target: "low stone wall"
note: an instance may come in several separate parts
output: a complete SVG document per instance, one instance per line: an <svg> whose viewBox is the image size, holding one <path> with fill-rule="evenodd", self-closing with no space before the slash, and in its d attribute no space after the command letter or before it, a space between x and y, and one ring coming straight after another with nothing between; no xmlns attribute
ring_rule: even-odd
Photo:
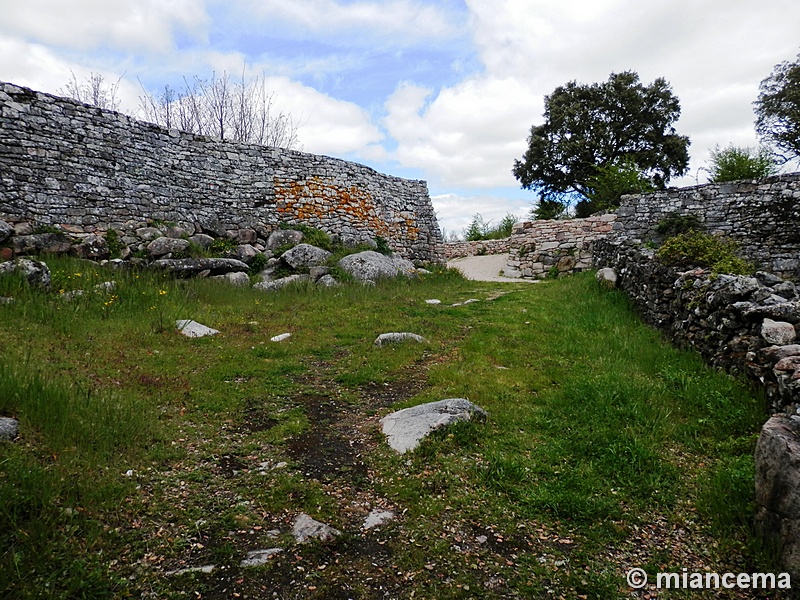
<svg viewBox="0 0 800 600"><path fill-rule="evenodd" d="M628 244L619 239L608 238L595 242L594 261L597 267L612 267L617 274L618 284L632 300L645 322L666 332L675 343L698 350L711 365L733 372L745 374L757 385L763 387L773 412L784 412L795 414L800 406L800 345L795 343L800 320L800 298L795 284L769 273L759 272L754 276L713 275L704 269L683 270L663 264L655 258L653 250Z"/></svg>
<svg viewBox="0 0 800 600"><path fill-rule="evenodd" d="M444 244L444 252L447 260L455 258L468 257L482 255L488 255L505 254L509 253L511 246L511 238L502 238L504 239L457 242L452 242Z"/></svg>
<svg viewBox="0 0 800 600"><path fill-rule="evenodd" d="M550 276L581 271L592 267L593 242L608 235L616 219L616 214L610 213L603 215L582 219L556 220L540 220L516 224L512 232L508 263L504 272L507 277L535 278L540 279Z"/></svg>

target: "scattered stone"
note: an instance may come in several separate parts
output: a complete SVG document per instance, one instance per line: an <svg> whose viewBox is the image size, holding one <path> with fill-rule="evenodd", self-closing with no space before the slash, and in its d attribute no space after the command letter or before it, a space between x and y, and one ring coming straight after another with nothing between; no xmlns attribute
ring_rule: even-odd
<svg viewBox="0 0 800 600"><path fill-rule="evenodd" d="M155 257L178 253L185 251L190 245L189 241L184 239L177 239L165 237L159 237L150 242L146 247L147 252L150 257Z"/></svg>
<svg viewBox="0 0 800 600"><path fill-rule="evenodd" d="M415 273L415 269L410 261L398 258L389 257L374 251L370 250L345 256L338 263L339 267L356 279L362 281L374 281L378 279L395 277L400 274L411 275Z"/></svg>
<svg viewBox="0 0 800 600"><path fill-rule="evenodd" d="M271 343L272 342L280 342L291 337L292 333L284 333L270 338Z"/></svg>
<svg viewBox="0 0 800 600"><path fill-rule="evenodd" d="M779 321L774 321L766 317L763 321L761 329L761 335L764 340L773 345L782 346L791 344L796 338L796 332L794 326L790 323Z"/></svg>
<svg viewBox="0 0 800 600"><path fill-rule="evenodd" d="M222 275L232 272L246 272L248 269L248 265L241 261L229 258L189 258L185 259L162 259L151 262L149 268L164 270L180 278L196 277L200 276L204 271L208 271L208 275Z"/></svg>
<svg viewBox="0 0 800 600"><path fill-rule="evenodd" d="M272 548L270 549L250 551L247 554L245 559L240 562L240 567L255 567L262 566L268 562L272 557L284 551L282 548Z"/></svg>
<svg viewBox="0 0 800 600"><path fill-rule="evenodd" d="M427 299L425 302L430 305L437 305L441 304L441 300L437 299Z"/></svg>
<svg viewBox="0 0 800 600"><path fill-rule="evenodd" d="M71 247L71 253L80 258L92 260L101 260L110 257L110 250L107 242L104 237L92 234L85 237L81 243Z"/></svg>
<svg viewBox="0 0 800 600"><path fill-rule="evenodd" d="M51 284L51 277L50 270L44 262L27 259L16 259L18 260L0 263L0 275L13 273L17 273L23 276L32 287L38 287L49 291Z"/></svg>
<svg viewBox="0 0 800 600"><path fill-rule="evenodd" d="M293 525L293 534L295 539L298 544L306 543L314 539L322 541L328 541L340 535L341 532L325 524L315 520L304 512L297 516Z"/></svg>
<svg viewBox="0 0 800 600"><path fill-rule="evenodd" d="M618 276L616 272L613 268L606 267L598 270L596 276L597 281L600 283L601 287L608 289L616 288L618 284Z"/></svg>
<svg viewBox="0 0 800 600"><path fill-rule="evenodd" d="M180 576L185 574L196 573L211 574L217 566L214 565L206 565L198 567L191 567L177 570L169 571L164 574L167 576Z"/></svg>
<svg viewBox="0 0 800 600"><path fill-rule="evenodd" d="M486 411L464 398L454 398L424 404L400 410L390 414L381 419L383 433L387 436L388 443L392 449L401 454L417 447L422 439L435 430L462 421L468 421L474 416L480 419L484 419L488 416Z"/></svg>
<svg viewBox="0 0 800 600"><path fill-rule="evenodd" d="M316 285L320 287L324 287L328 288L337 287L341 285L333 276L329 275L324 275L316 281Z"/></svg>
<svg viewBox="0 0 800 600"><path fill-rule="evenodd" d="M261 253L250 244L242 244L236 247L235 254L235 258L239 260L248 264L258 255Z"/></svg>
<svg viewBox="0 0 800 600"><path fill-rule="evenodd" d="M180 332L185 336L195 338L208 336L217 334L219 331L208 327L192 320L176 320L176 325Z"/></svg>
<svg viewBox="0 0 800 600"><path fill-rule="evenodd" d="M295 230L277 230L272 232L267 240L266 247L269 250L275 250L286 246L299 244L303 238L303 233Z"/></svg>
<svg viewBox="0 0 800 600"><path fill-rule="evenodd" d="M309 280L309 276L304 274L297 274L271 281L264 281L257 283L252 288L263 291L277 291L291 284L300 283Z"/></svg>
<svg viewBox="0 0 800 600"><path fill-rule="evenodd" d="M250 279L246 272L236 271L238 272L232 272L221 275L212 276L211 279L213 279L226 282L237 287L246 287L250 285Z"/></svg>
<svg viewBox="0 0 800 600"><path fill-rule="evenodd" d="M16 419L5 417L0 417L0 440L12 440L16 438L19 432L19 423Z"/></svg>
<svg viewBox="0 0 800 600"><path fill-rule="evenodd" d="M11 304L15 301L13 297L0 297L0 305L7 305Z"/></svg>
<svg viewBox="0 0 800 600"><path fill-rule="evenodd" d="M158 229L154 227L143 227L135 230L136 236L146 242L150 242L154 240L163 236L163 233Z"/></svg>
<svg viewBox="0 0 800 600"><path fill-rule="evenodd" d="M416 334L408 332L392 332L390 333L384 333L379 335L375 340L374 345L380 347L385 344L400 343L408 340L412 340L422 344L428 341L425 338Z"/></svg>
<svg viewBox="0 0 800 600"><path fill-rule="evenodd" d="M281 255L280 259L294 269L300 269L319 266L323 265L331 255L331 253L323 249L307 244L301 243L290 249Z"/></svg>
<svg viewBox="0 0 800 600"><path fill-rule="evenodd" d="M103 282L94 286L94 290L98 292L109 292L114 290L116 286L116 282L112 280L110 281Z"/></svg>
<svg viewBox="0 0 800 600"><path fill-rule="evenodd" d="M394 519L396 514L392 511L377 509L373 509L366 518L362 526L363 529L368 530L379 526Z"/></svg>

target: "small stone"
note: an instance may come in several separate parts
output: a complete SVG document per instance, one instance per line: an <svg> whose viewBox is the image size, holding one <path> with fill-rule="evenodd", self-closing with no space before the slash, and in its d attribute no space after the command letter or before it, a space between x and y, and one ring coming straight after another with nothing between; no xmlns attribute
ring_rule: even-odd
<svg viewBox="0 0 800 600"><path fill-rule="evenodd" d="M265 564L274 556L284 551L282 548L270 548L270 549L250 551L247 554L245 559L240 562L240 567L257 567Z"/></svg>
<svg viewBox="0 0 800 600"><path fill-rule="evenodd" d="M16 438L19 432L19 421L15 419L6 417L0 417L0 440L12 440Z"/></svg>
<svg viewBox="0 0 800 600"><path fill-rule="evenodd" d="M208 327L192 320L176 320L176 326L184 336L195 338L208 336L217 334L219 331Z"/></svg>
<svg viewBox="0 0 800 600"><path fill-rule="evenodd" d="M315 520L305 513L301 513L295 520L293 527L293 534L297 543L300 544L306 543L314 539L322 541L328 541L340 535L341 532L325 524Z"/></svg>
<svg viewBox="0 0 800 600"><path fill-rule="evenodd" d="M362 527L366 530L374 528L394 519L396 514L392 511L377 509L373 509L366 518Z"/></svg>
<svg viewBox="0 0 800 600"><path fill-rule="evenodd" d="M763 321L761 329L761 335L764 340L773 345L783 346L791 344L796 338L796 332L794 326L790 323L779 321L774 321L766 317Z"/></svg>
<svg viewBox="0 0 800 600"><path fill-rule="evenodd" d="M205 566L192 567L171 571L165 573L166 576L178 576L186 574L195 573L211 574L217 566L213 565L203 565Z"/></svg>
<svg viewBox="0 0 800 600"><path fill-rule="evenodd" d="M289 338L293 334L289 333L285 333L283 334L277 335L270 338L271 343L272 342L280 342Z"/></svg>
<svg viewBox="0 0 800 600"><path fill-rule="evenodd" d="M441 304L441 300L437 299L429 299L425 300L426 304L433 305L437 305Z"/></svg>
<svg viewBox="0 0 800 600"><path fill-rule="evenodd" d="M385 344L394 343L400 343L407 340L415 341L419 343L424 343L428 341L425 338L416 334L408 332L394 332L381 334L376 338L374 345L380 347Z"/></svg>

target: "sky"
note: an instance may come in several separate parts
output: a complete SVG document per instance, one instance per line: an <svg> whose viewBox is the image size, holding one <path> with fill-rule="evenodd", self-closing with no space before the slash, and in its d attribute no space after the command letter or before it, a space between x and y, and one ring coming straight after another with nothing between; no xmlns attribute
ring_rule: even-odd
<svg viewBox="0 0 800 600"><path fill-rule="evenodd" d="M542 123L543 97L569 81L588 84L607 80L611 73L634 70L645 85L662 76L669 82L683 109L675 130L691 139L689 174L669 182L674 186L705 184L708 152L716 146L756 146L753 106L760 83L780 61L794 60L800 52L800 4L795 0L51 0L0 0L0 80L50 93L61 93L73 74L81 81L94 72L119 85L122 112L136 115L144 89L155 95L167 85L178 89L186 78L210 78L213 73L264 77L277 106L299 124L299 150L357 161L389 175L425 180L445 236L461 233L476 214L495 225L508 213L525 219L537 196L521 188L511 173L514 161L524 155L531 126Z"/></svg>

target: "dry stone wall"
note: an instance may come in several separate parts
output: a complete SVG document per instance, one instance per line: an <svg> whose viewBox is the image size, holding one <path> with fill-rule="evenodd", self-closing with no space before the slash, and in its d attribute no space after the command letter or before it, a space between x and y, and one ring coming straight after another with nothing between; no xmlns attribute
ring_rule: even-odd
<svg viewBox="0 0 800 600"><path fill-rule="evenodd" d="M366 166L333 158L276 148L229 142L162 128L116 113L6 83L0 83L0 218L14 225L55 226L77 236L103 232L110 228L124 230L125 223L144 221L171 222L187 228L235 238L241 230L253 230L264 238L281 224L302 224L319 228L347 243L382 237L395 252L417 262L442 262L444 258L442 239L425 182L383 175Z"/></svg>
<svg viewBox="0 0 800 600"><path fill-rule="evenodd" d="M696 216L707 231L724 235L738 242L742 254L765 270L786 277L800 277L800 172L760 180L703 185L623 197L622 206L618 209L613 231L615 236L623 237L634 242L645 242L658 237L656 228L660 222L671 214Z"/></svg>
<svg viewBox="0 0 800 600"><path fill-rule="evenodd" d="M581 271L592 267L593 246L595 241L608 235L616 218L615 214L611 213L582 219L556 220L540 220L516 224L512 230L511 245L505 276L541 279L550 276Z"/></svg>

